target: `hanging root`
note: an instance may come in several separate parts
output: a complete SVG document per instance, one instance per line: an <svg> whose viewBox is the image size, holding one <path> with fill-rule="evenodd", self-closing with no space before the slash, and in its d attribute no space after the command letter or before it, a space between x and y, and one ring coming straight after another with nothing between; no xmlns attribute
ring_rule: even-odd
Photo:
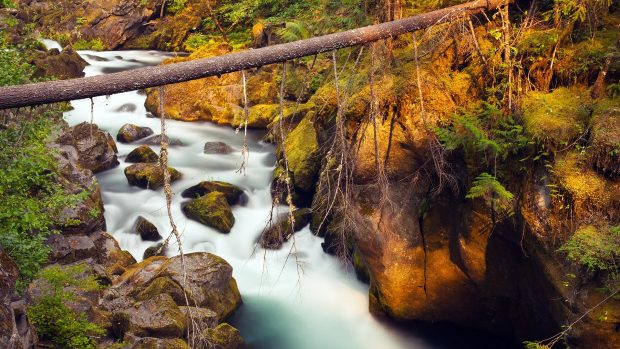
<svg viewBox="0 0 620 349"><path fill-rule="evenodd" d="M245 176L245 167L249 159L249 148L247 138L247 131L249 112L247 93L247 84L245 70L241 70L242 75L243 91L243 98L244 120L243 126L244 132L244 137L242 149L242 162L240 167L237 171L237 173L243 173ZM242 126L241 125L236 129L237 134Z"/></svg>
<svg viewBox="0 0 620 349"><path fill-rule="evenodd" d="M188 305L189 325L187 329L187 336L188 344L193 348L197 347L199 344L207 348L214 348L214 344L207 342L202 334L206 329L206 325L198 321L194 315L192 303L197 310L197 303L192 294L188 294L187 271L185 262L181 236L176 225L171 209L174 194L171 189L170 180L170 174L168 166L168 139L166 135L166 129L165 112L164 108L165 102L164 87L160 86L158 91L159 93L159 98L161 136L161 147L159 165L163 173L164 181L164 191L167 213L171 227L171 232L166 238L162 246L158 251L158 254L164 252L171 238L174 237L177 244L179 254L181 257L181 261L183 272L182 288L184 293L185 303Z"/></svg>

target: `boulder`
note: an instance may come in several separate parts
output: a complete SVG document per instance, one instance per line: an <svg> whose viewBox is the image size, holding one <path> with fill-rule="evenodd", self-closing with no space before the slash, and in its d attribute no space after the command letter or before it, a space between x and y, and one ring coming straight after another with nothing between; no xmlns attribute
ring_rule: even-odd
<svg viewBox="0 0 620 349"><path fill-rule="evenodd" d="M143 257L143 259L147 259L154 256L165 256L167 248L162 249L163 245L163 242L147 248L144 252Z"/></svg>
<svg viewBox="0 0 620 349"><path fill-rule="evenodd" d="M161 145L162 139L162 135L158 134L159 135L155 135L142 139L140 143L148 145L153 145L157 146ZM164 136L169 146L181 146L184 144L181 140Z"/></svg>
<svg viewBox="0 0 620 349"><path fill-rule="evenodd" d="M158 276L163 277L168 277L184 288L188 295L189 300L191 304L210 309L216 313L220 321L232 314L238 307L241 303L241 297L239 293L235 279L232 276L232 267L222 258L212 254L199 252L184 255L185 267L184 269L180 255L173 257L163 264Z"/></svg>
<svg viewBox="0 0 620 349"><path fill-rule="evenodd" d="M135 297L137 300L142 301L147 300L153 298L158 295L163 294L167 294L172 297L176 304L186 304L186 300L184 292L180 285L171 279L170 277L165 276L163 277L159 277L155 279L142 291Z"/></svg>
<svg viewBox="0 0 620 349"><path fill-rule="evenodd" d="M54 77L58 79L66 79L84 77L83 69L89 64L70 46L65 48L62 52L57 49L52 49L45 52L38 52L35 57L32 63L36 68L33 77Z"/></svg>
<svg viewBox="0 0 620 349"><path fill-rule="evenodd" d="M91 170L83 168L80 164L79 154L75 146L69 145L52 144L59 174L57 180L64 189L67 195L77 195L81 199L74 205L65 207L56 221L60 222L58 228L65 234L88 234L94 231L105 230L104 208L99 185Z"/></svg>
<svg viewBox="0 0 620 349"><path fill-rule="evenodd" d="M104 267L107 274L113 276L119 275L123 273L127 267L133 265L137 262L132 255L127 251L121 249L117 241L109 234L103 231L99 231L91 235L94 244L97 252L94 259Z"/></svg>
<svg viewBox="0 0 620 349"><path fill-rule="evenodd" d="M147 145L141 145L130 152L126 157L125 161L129 163L157 163L159 160L159 156Z"/></svg>
<svg viewBox="0 0 620 349"><path fill-rule="evenodd" d="M138 336L143 337L174 338L180 338L184 336L187 326L187 322L185 317L169 294L158 294L152 298L139 303L132 307L115 312L112 317L113 327L113 332L118 335L128 333Z"/></svg>
<svg viewBox="0 0 620 349"><path fill-rule="evenodd" d="M156 226L140 215L136 220L136 221L133 227L133 232L140 235L143 241L157 241L162 239L162 238L158 231Z"/></svg>
<svg viewBox="0 0 620 349"><path fill-rule="evenodd" d="M214 142L206 142L204 146L204 153L207 154L229 154L235 151L234 150L234 149L226 143L217 141L212 141Z"/></svg>
<svg viewBox="0 0 620 349"><path fill-rule="evenodd" d="M164 185L164 174L161 168L158 164L138 163L129 166L125 168L124 172L129 184L133 186L137 186L146 189L156 190L160 188ZM172 167L169 167L170 179L171 183L181 178L182 174Z"/></svg>
<svg viewBox="0 0 620 349"><path fill-rule="evenodd" d="M182 204L182 212L189 218L216 229L223 233L229 233L235 221L233 214L224 194L219 192L212 192L198 198Z"/></svg>
<svg viewBox="0 0 620 349"><path fill-rule="evenodd" d="M100 130L97 125L83 122L67 130L64 134L60 136L58 142L64 145L72 145L77 149L79 157L79 163L82 167L90 170L95 173L107 170L117 166L119 163L117 159L117 147L109 133Z"/></svg>
<svg viewBox="0 0 620 349"><path fill-rule="evenodd" d="M203 333L203 337L202 341L206 343L210 343L209 348L220 349L236 349L240 347L243 343L243 339L237 329L226 323L222 323L216 327L207 329Z"/></svg>
<svg viewBox="0 0 620 349"><path fill-rule="evenodd" d="M298 209L293 212L293 224L291 224L288 214L284 215L274 224L269 226L261 235L259 242L262 247L266 249L278 249L282 246L284 242L288 241L293 234L294 233L300 230L309 223L311 216L311 211L307 208L301 208L303 209Z"/></svg>
<svg viewBox="0 0 620 349"><path fill-rule="evenodd" d="M231 205L237 204L240 198L243 193L242 189L232 184L224 182L218 181L203 181L185 190L180 195L185 198L197 198L205 195L212 192L219 192L224 194L228 203Z"/></svg>
<svg viewBox="0 0 620 349"><path fill-rule="evenodd" d="M116 138L118 142L125 143L130 143L149 136L153 135L154 133L152 129L148 127L142 127L132 124L127 123L123 125L119 130Z"/></svg>

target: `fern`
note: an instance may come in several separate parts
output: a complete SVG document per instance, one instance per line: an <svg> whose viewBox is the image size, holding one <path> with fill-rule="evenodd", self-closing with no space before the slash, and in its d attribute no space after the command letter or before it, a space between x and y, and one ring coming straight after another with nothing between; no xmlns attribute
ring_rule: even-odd
<svg viewBox="0 0 620 349"><path fill-rule="evenodd" d="M311 36L309 31L305 24L301 22L286 22L285 27L277 30L277 34L283 42L291 42L309 38Z"/></svg>
<svg viewBox="0 0 620 349"><path fill-rule="evenodd" d="M475 179L466 197L469 199L474 199L481 198L485 200L485 202L495 209L512 215L512 203L515 196L509 191L498 181L496 177L488 173L483 172Z"/></svg>

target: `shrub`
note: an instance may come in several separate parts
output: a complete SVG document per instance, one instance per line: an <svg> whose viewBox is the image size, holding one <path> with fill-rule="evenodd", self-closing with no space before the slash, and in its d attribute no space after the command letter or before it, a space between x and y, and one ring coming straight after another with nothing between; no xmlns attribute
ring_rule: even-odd
<svg viewBox="0 0 620 349"><path fill-rule="evenodd" d="M27 63L25 57L20 53L12 48L5 48L0 46L0 86L15 85L29 82L30 78L34 71L34 67Z"/></svg>
<svg viewBox="0 0 620 349"><path fill-rule="evenodd" d="M42 295L35 299L36 303L27 310L28 316L36 328L40 337L51 341L57 348L76 349L96 349L96 343L93 337L106 333L101 327L88 321L84 314L78 314L64 304L76 298L73 293L65 288L74 287L82 291L97 291L100 287L93 275L83 276L86 268L82 265L67 267L52 266L41 271L40 276L43 282Z"/></svg>
<svg viewBox="0 0 620 349"><path fill-rule="evenodd" d="M64 208L75 204L78 199L76 195L66 195L62 187L55 181L56 171L54 155L46 145L51 136L59 128L53 118L61 115L58 109L45 110L41 108L34 111L34 116L24 113L19 115L20 121L16 123L6 123L0 133L0 205L0 248L4 249L16 262L20 270L20 276L17 287L19 291L34 277L43 263L47 262L48 248L45 243L46 238L56 231L52 228L54 219Z"/></svg>
<svg viewBox="0 0 620 349"><path fill-rule="evenodd" d="M592 225L588 225L578 229L565 244L560 247L559 251L564 252L569 260L585 267L591 272L598 271L607 271L613 279L617 278L620 270L620 226L611 226L597 227Z"/></svg>
<svg viewBox="0 0 620 349"><path fill-rule="evenodd" d="M101 51L105 50L105 46L103 42L100 38L96 38L89 40L81 39L77 41L72 45L75 50L86 50Z"/></svg>

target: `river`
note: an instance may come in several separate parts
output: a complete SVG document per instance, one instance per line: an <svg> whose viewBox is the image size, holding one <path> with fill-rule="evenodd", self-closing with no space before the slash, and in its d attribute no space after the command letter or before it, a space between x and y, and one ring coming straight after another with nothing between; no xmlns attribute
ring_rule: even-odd
<svg viewBox="0 0 620 349"><path fill-rule="evenodd" d="M230 322L240 330L249 348L274 349L340 349L461 348L465 346L445 342L446 335L416 335L398 330L377 320L368 311L368 286L356 280L354 273L335 258L324 253L320 246L322 239L314 236L307 226L278 251L267 251L255 244L269 217L272 204L270 184L276 160L273 146L261 141L262 132L253 131L248 134L250 153L245 175L237 171L241 163L242 132L236 134L233 129L202 122L189 123L171 120L167 122L167 135L184 143L169 149L169 164L182 172L183 178L172 185L175 194L172 211L180 232L183 252L207 251L221 256L231 264L244 302ZM145 190L129 186L123 172L126 165L124 158L137 145L117 143L120 166L97 175L101 187L108 230L118 241L120 246L140 261L145 249L157 243L141 241L140 236L131 232L136 218L141 215L155 224L163 235L170 231L163 190ZM247 200L232 208L236 222L229 234L223 234L187 218L181 213L181 191L204 180L217 180L235 184L244 190ZM149 118L144 107L145 92L134 91L110 96L93 98L93 121L114 137L125 122L150 127L159 134L160 119ZM115 51L105 52L79 51L80 55L90 64L85 69L86 77L157 64L172 54L155 51ZM91 119L91 100L71 101L74 109L65 113L65 119L71 126ZM203 154L205 141L223 141L237 150L226 155ZM178 254L176 244L170 248L170 254ZM54 46L54 42L46 41L47 46ZM156 153L160 147L152 146Z"/></svg>

